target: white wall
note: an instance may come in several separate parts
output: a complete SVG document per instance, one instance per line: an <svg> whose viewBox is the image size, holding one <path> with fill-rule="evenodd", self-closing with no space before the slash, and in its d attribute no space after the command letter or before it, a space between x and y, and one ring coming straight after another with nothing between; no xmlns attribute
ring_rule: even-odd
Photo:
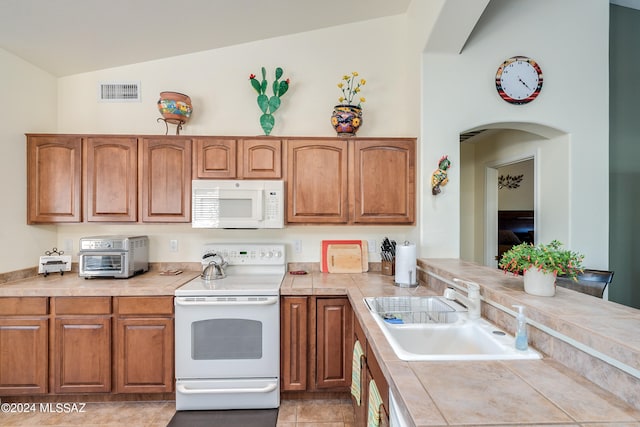
<svg viewBox="0 0 640 427"><path fill-rule="evenodd" d="M522 175L522 179L515 188L510 188L506 186L499 190L498 195L499 199L498 204L498 210L534 210L534 164L533 160L527 160L514 163L498 168L498 176L509 177L513 178Z"/></svg>
<svg viewBox="0 0 640 427"><path fill-rule="evenodd" d="M358 136L416 136L418 128L412 105L418 105L419 94L415 90L419 76L415 70L407 67L407 34L404 15L391 17L260 41L246 44L60 78L58 132L165 133L164 125L155 121L159 116L156 105L160 91L170 90L185 93L193 99L194 111L182 134L191 135L262 135L259 120L260 111L256 103L256 94L249 82L249 74L260 76L261 65L266 67L268 80L272 80L275 67L283 67L285 77L291 80L289 92L282 97L282 105L275 115L276 122L272 135L301 136L336 136L329 119L341 93L337 86L344 74L356 71L368 81L361 94L368 99L364 106L363 124ZM119 80L142 81L142 103L100 103L96 101L98 81Z"/></svg>
<svg viewBox="0 0 640 427"><path fill-rule="evenodd" d="M406 15L385 18L176 57L61 78L59 82L59 118L57 131L72 133L132 133L163 134L165 125L155 122L159 115L156 105L159 93L165 89L189 94L194 104L194 113L180 134L189 135L258 135L262 133L258 120L260 112L256 104L256 94L247 79L252 72L260 77L260 67L265 65L270 80L277 65L284 69L284 76L291 79L290 91L282 97L282 106L275 114L276 123L272 135L295 136L336 136L329 119L341 93L337 86L344 74L356 71L368 81L361 93L365 97L363 125L358 136L402 136L417 137L419 130L419 55L408 53ZM58 243L62 248L71 241L76 252L79 238L86 235L135 232L151 235L151 261L196 261L201 245L212 240L245 241L282 241L289 244L289 261L319 261L321 240L335 238L375 240L376 253L384 236L400 241L415 239L415 226L365 226L351 227L311 226L288 226L283 230L234 231L222 230L194 230L188 225L106 225L58 226ZM111 80L134 80L142 82L142 103L101 103L96 100L98 82ZM179 253L168 252L170 239L179 239ZM303 240L302 253L293 253L293 240ZM379 253L370 255L371 261L379 261Z"/></svg>
<svg viewBox="0 0 640 427"><path fill-rule="evenodd" d="M24 133L56 129L56 78L0 48L0 67L1 71L0 92L3 96L2 121L0 128L0 158L2 209L0 209L0 272L13 271L37 265L39 256L56 245L56 229L52 226L41 226L35 227L26 225L26 142Z"/></svg>
<svg viewBox="0 0 640 427"><path fill-rule="evenodd" d="M518 129L518 122L540 124L566 133L569 149L561 170L551 168L543 158L536 171L542 171L545 178L554 181L555 173L568 173L567 230L556 230L561 236L550 234L555 238L564 239L568 247L586 254L585 264L596 267L605 267L608 261L608 209L592 209L588 201L594 197L606 201L608 197L608 102L608 1L554 0L492 0L460 55L425 52L423 59L422 159L422 181L426 183L440 156L447 153L452 161L450 180L443 193L435 197L425 195L421 201L420 255L428 257L456 257L460 256L461 160L459 133L496 122L511 124ZM524 54L538 61L544 73L544 84L541 95L531 104L517 106L508 104L500 99L495 88L495 72L505 58Z"/></svg>

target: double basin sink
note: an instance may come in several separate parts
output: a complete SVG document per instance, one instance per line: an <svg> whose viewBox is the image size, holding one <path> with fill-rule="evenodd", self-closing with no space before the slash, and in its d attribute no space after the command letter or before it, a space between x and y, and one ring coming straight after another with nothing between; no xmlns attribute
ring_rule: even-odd
<svg viewBox="0 0 640 427"><path fill-rule="evenodd" d="M523 351L515 349L515 338L483 319L471 319L465 307L444 297L437 296L429 297L406 297L366 297L365 303L399 359L408 361L463 360L513 360L540 359L542 355L530 348Z"/></svg>

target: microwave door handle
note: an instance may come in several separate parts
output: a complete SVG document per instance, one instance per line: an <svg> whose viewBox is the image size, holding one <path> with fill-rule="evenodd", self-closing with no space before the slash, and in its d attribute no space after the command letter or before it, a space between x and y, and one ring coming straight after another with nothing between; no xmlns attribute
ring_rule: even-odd
<svg viewBox="0 0 640 427"><path fill-rule="evenodd" d="M264 215L263 206L265 194L265 190L259 190L259 194L257 198L256 199L256 212L257 210L256 220L262 221L264 219Z"/></svg>
<svg viewBox="0 0 640 427"><path fill-rule="evenodd" d="M229 301L207 300L192 300L192 299L176 297L175 300L175 305L186 306L253 306L260 305L260 306L277 304L278 300L278 297L274 297L266 298L260 301Z"/></svg>
<svg viewBox="0 0 640 427"><path fill-rule="evenodd" d="M266 386L259 388L224 388L216 389L218 388L198 389L190 389L183 385L182 384L177 386L178 391L183 394L226 394L235 393L233 394L242 393L268 393L275 390L277 387L277 383L271 383Z"/></svg>

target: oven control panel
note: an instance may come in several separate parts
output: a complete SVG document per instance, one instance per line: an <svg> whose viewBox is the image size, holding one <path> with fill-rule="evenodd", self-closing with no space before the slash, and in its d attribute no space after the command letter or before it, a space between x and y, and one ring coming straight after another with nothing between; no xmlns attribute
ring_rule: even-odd
<svg viewBox="0 0 640 427"><path fill-rule="evenodd" d="M202 261L203 265L208 264L211 255L216 254L221 256L228 265L285 265L285 244L245 244L241 243L225 244L210 243L203 246L202 253Z"/></svg>

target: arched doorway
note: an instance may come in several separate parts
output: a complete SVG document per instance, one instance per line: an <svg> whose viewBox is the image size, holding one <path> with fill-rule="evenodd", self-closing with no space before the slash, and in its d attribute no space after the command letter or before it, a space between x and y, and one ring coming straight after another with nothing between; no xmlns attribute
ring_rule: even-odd
<svg viewBox="0 0 640 427"><path fill-rule="evenodd" d="M497 266L497 258L499 251L499 190L500 169L526 161L530 162L531 170L526 177L532 187L531 201L520 217L516 217L509 227L517 234L528 232L520 228L528 222L532 223L533 241L543 241L555 239L569 241L569 177L567 163L570 135L549 127L527 123L497 123L468 130L460 134L461 174L460 258L490 266Z"/></svg>

